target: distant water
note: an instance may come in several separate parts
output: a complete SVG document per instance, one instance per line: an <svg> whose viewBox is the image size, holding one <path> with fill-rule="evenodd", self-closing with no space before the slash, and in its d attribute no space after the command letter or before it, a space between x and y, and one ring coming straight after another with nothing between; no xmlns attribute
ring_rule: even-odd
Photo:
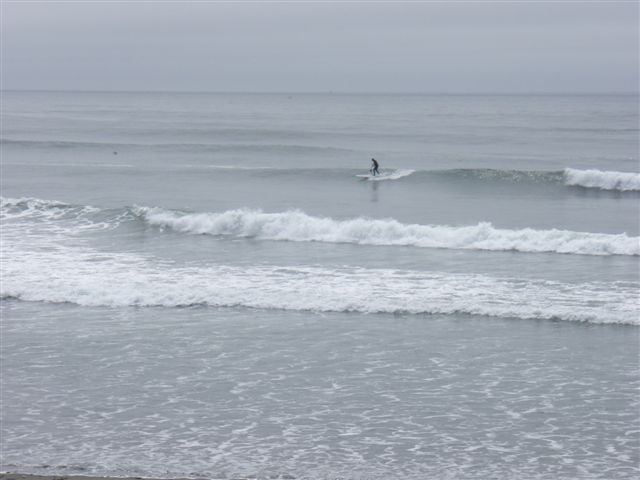
<svg viewBox="0 0 640 480"><path fill-rule="evenodd" d="M631 478L640 476L639 462L640 182L637 96L475 96L3 92L2 113L2 439L2 470L18 472L158 476L340 478L375 479L398 478ZM372 156L380 162L383 177L364 179Z"/></svg>

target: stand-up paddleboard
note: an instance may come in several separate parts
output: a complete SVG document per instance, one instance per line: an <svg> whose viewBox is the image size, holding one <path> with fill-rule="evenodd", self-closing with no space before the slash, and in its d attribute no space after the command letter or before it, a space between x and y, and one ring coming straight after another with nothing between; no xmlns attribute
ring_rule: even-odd
<svg viewBox="0 0 640 480"><path fill-rule="evenodd" d="M379 177L383 174L377 175L375 176L369 173L370 174L359 174L355 176L362 179L370 179Z"/></svg>
<svg viewBox="0 0 640 480"><path fill-rule="evenodd" d="M404 169L399 170L389 171L379 173L379 174L374 176L371 172L367 174L359 174L355 176L363 180L373 181L390 180L394 180L410 175L415 172L414 170Z"/></svg>

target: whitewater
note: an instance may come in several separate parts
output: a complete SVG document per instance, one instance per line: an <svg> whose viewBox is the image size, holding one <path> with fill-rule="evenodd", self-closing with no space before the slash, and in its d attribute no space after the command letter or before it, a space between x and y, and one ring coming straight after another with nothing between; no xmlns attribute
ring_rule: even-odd
<svg viewBox="0 0 640 480"><path fill-rule="evenodd" d="M566 168L564 171L566 185L577 186L588 188L595 188L605 190L636 191L640 191L640 174L629 172L603 171L595 169L581 170L570 168Z"/></svg>
<svg viewBox="0 0 640 480"><path fill-rule="evenodd" d="M378 246L409 246L413 247L499 251L514 251L526 253L543 252L585 255L640 255L640 237L629 236L625 233L617 234L605 234L554 229L550 230L539 230L528 228L516 230L495 228L488 222L481 222L477 225L463 226L404 224L394 219L376 219L364 217L341 220L325 217L315 217L298 210L275 213L266 213L259 210L239 209L222 212L189 213L154 207L136 206L113 212L99 222L90 219L88 215L98 215L102 210L93 206L76 206L57 201L34 198L10 198L0 197L0 216L5 219L29 218L54 220L67 217L81 221L76 226L107 228L116 228L125 220L140 219L150 226L187 234L259 239L277 241L343 243Z"/></svg>
<svg viewBox="0 0 640 480"><path fill-rule="evenodd" d="M365 245L388 245L439 248L485 250L512 250L522 252L547 252L590 255L640 255L640 237L630 237L623 233L617 235L557 230L538 230L530 228L517 230L497 229L488 222L482 222L476 225L456 227L452 226L403 224L393 219L381 219L361 218L342 220L310 216L300 211L273 213L244 209L215 213L182 213L158 208L134 207L133 212L151 225L168 228L184 233L258 238L266 240L281 240L301 242L311 241L334 243L349 243Z"/></svg>
<svg viewBox="0 0 640 480"><path fill-rule="evenodd" d="M174 307L196 305L274 309L373 313L450 314L461 313L523 319L541 318L598 323L639 324L636 315L638 283L591 283L563 284L556 282L493 278L481 275L458 275L382 269L265 266L248 268L220 265L204 267L182 267L140 256L103 253L84 248L58 248L26 256L10 244L6 245L2 268L4 281L0 291L3 298L94 306L155 306Z"/></svg>

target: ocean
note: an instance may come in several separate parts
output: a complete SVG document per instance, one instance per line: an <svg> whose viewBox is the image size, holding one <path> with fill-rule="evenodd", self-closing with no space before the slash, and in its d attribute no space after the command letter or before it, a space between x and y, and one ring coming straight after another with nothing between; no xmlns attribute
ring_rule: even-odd
<svg viewBox="0 0 640 480"><path fill-rule="evenodd" d="M159 477L341 479L627 479L640 477L640 186L638 97L634 95L412 95L47 92L3 92L1 115L1 248L2 471L45 474ZM373 157L380 163L380 177L366 177Z"/></svg>

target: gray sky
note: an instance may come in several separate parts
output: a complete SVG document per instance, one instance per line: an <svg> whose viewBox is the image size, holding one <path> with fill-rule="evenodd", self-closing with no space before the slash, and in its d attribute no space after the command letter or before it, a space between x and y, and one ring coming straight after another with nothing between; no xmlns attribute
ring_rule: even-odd
<svg viewBox="0 0 640 480"><path fill-rule="evenodd" d="M2 89L249 91L448 92L638 92L638 2L539 2L375 3L291 3L45 2L9 2L2 0Z"/></svg>

